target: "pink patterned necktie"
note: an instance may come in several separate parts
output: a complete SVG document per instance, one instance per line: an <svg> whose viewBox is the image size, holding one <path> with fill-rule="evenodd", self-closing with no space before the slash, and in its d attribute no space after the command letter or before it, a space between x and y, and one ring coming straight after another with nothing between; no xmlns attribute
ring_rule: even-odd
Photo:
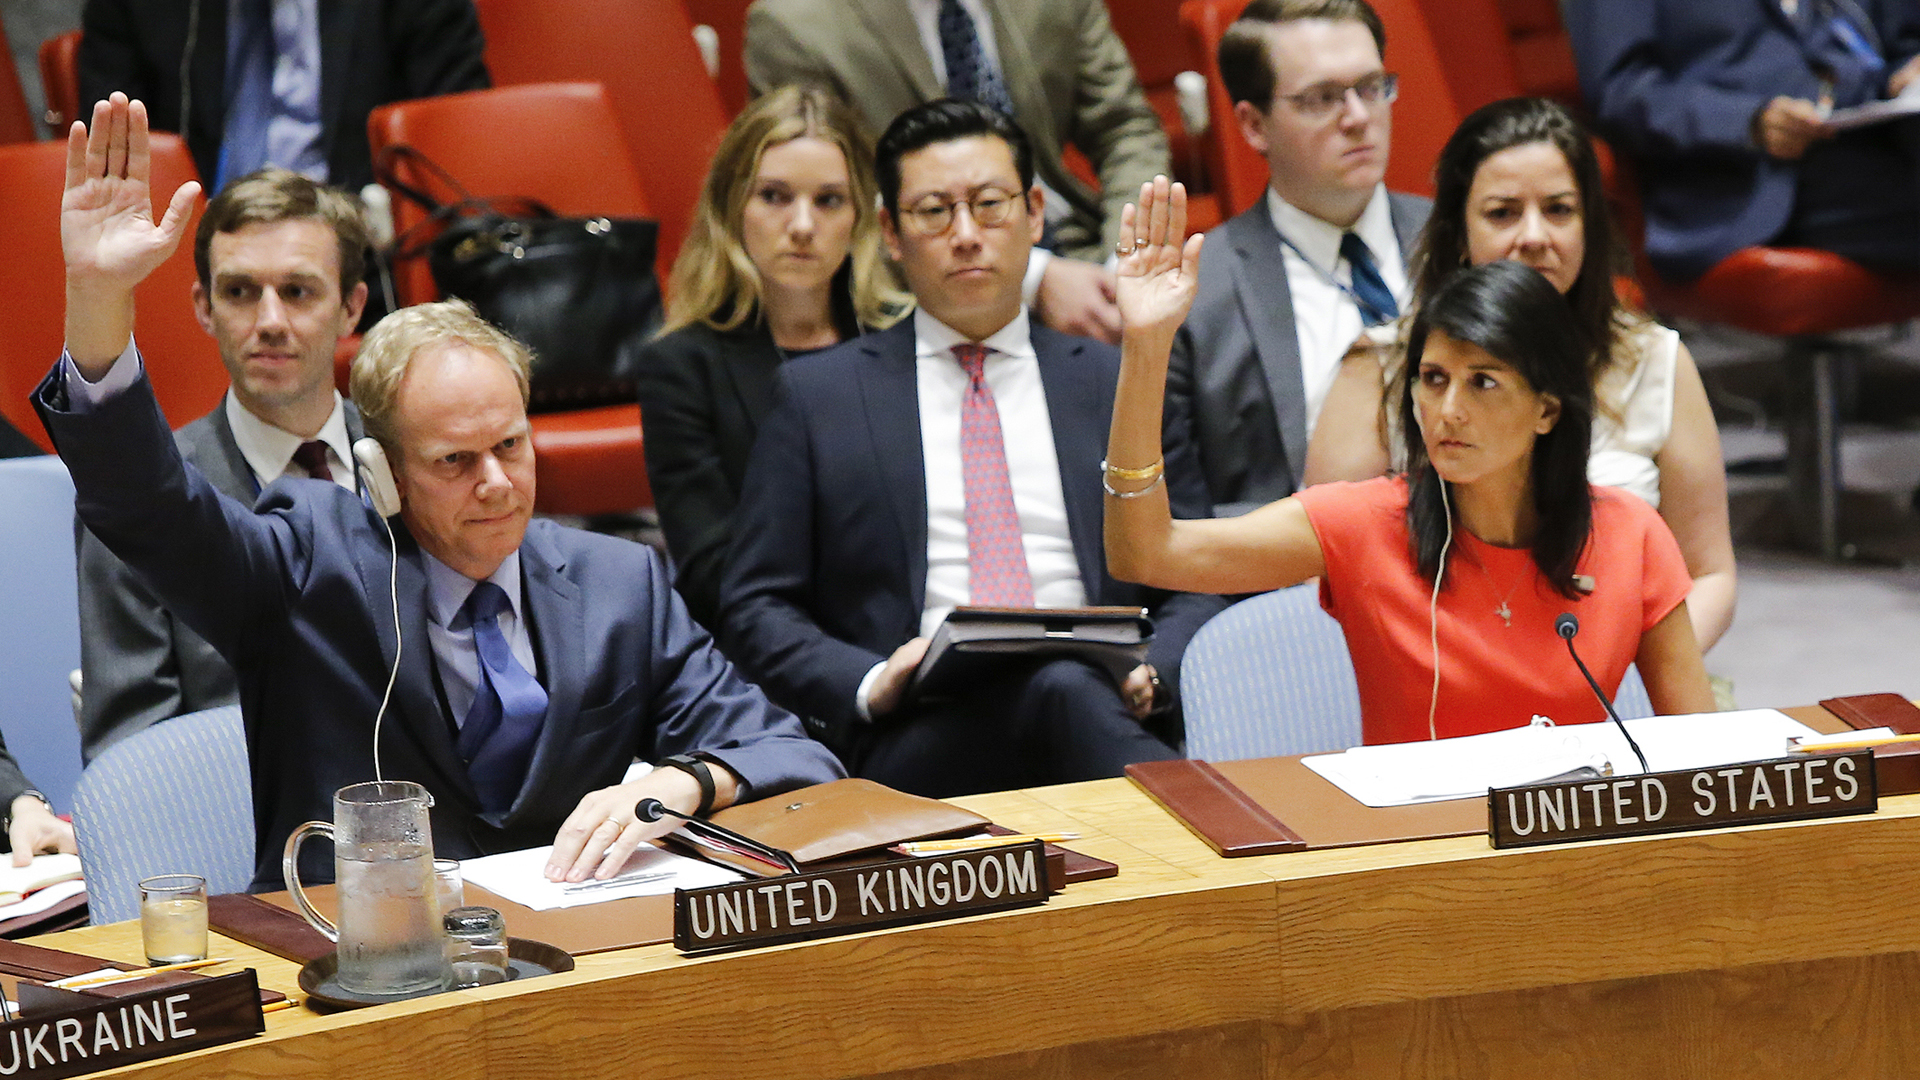
<svg viewBox="0 0 1920 1080"><path fill-rule="evenodd" d="M984 363L988 348L977 344L959 344L952 349L969 380L961 407L961 443L967 529L970 603L981 606L1033 607L1034 595L1009 475L1001 424L992 392L984 380Z"/></svg>

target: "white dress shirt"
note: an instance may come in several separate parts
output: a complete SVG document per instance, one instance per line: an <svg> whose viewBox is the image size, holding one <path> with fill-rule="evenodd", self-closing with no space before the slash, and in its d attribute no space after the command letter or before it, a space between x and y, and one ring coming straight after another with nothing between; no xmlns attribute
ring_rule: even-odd
<svg viewBox="0 0 1920 1080"><path fill-rule="evenodd" d="M1275 230L1283 237L1282 252L1293 309L1307 412L1307 431L1310 436L1344 355L1366 327L1362 315L1347 289L1351 287L1351 268L1339 253L1345 230L1296 208L1268 188L1267 204ZM1381 276L1404 310L1411 292L1384 184L1379 186L1352 229L1371 251Z"/></svg>
<svg viewBox="0 0 1920 1080"><path fill-rule="evenodd" d="M1025 308L1010 323L981 343L989 350L982 370L999 414L1015 507L1037 607L1074 607L1086 604L1086 593L1072 545L1052 427ZM927 503L927 575L920 633L930 637L954 607L969 603L969 575L961 437L961 406L969 380L951 349L970 340L920 309L914 315L917 389ZM871 689L882 665L876 665L863 680L856 699L859 712L865 717Z"/></svg>
<svg viewBox="0 0 1920 1080"><path fill-rule="evenodd" d="M238 447L261 489L283 476L306 477L308 472L292 461L295 453L306 440L269 423L250 412L230 389L225 396L223 408ZM336 390L332 412L314 438L328 447L328 465L332 481L348 491L357 491L350 440L342 400Z"/></svg>

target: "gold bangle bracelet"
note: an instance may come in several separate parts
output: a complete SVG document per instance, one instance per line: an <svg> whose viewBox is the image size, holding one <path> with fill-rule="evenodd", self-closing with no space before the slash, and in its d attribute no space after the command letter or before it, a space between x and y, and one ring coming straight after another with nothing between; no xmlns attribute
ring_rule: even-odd
<svg viewBox="0 0 1920 1080"><path fill-rule="evenodd" d="M1158 478L1163 470L1164 459L1158 460L1146 467L1134 469L1111 465L1103 459L1102 464L1103 473L1110 478L1127 481L1137 481Z"/></svg>

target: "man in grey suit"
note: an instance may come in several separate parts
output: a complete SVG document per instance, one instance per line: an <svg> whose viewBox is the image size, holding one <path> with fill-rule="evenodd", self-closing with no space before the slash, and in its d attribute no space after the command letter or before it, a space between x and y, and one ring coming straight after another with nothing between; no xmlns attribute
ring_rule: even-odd
<svg viewBox="0 0 1920 1080"><path fill-rule="evenodd" d="M255 887L278 883L282 845L300 821L328 818L337 788L377 778L415 780L429 791L435 853L460 858L551 843L549 878L611 877L640 843L675 826L636 818L636 802L650 797L685 815L844 776L837 761L736 673L686 613L657 554L643 545L533 519L535 462L526 413L532 360L527 349L456 301L395 311L370 331L354 364L353 389L372 443L354 449L370 474L368 500L313 478L280 478L251 506L221 495L175 452L132 339L134 288L178 246L198 185L182 185L156 220L151 202L145 109L116 93L70 134L62 211L67 350L33 395L41 417L73 476L79 516L236 668L247 741L257 840ZM632 781L622 779L636 755L660 766ZM311 859L305 866L328 880L331 860Z"/></svg>
<svg viewBox="0 0 1920 1080"><path fill-rule="evenodd" d="M269 168L238 180L211 201L199 224L194 251L198 278L190 295L200 323L215 340L232 383L223 405L181 429L175 437L182 454L222 492L248 504L280 476L320 476L355 491L350 444L362 434L358 414L333 386L336 343L358 323L368 292L363 280L368 237L356 198L287 170ZM177 621L144 583L83 527L77 527L82 686L80 724L83 759L88 761L115 742L162 720L237 701L234 672L204 639Z"/></svg>
<svg viewBox="0 0 1920 1080"><path fill-rule="evenodd" d="M1366 0L1254 0L1223 37L1218 60L1241 134L1269 162L1271 179L1266 198L1222 225L1203 248L1196 301L1174 344L1168 375L1169 416L1188 416L1216 517L1235 515L1290 494L1300 486L1311 428L1346 351L1366 327L1392 320L1408 296L1406 261L1431 206L1426 200L1384 190L1396 80L1383 69L1384 27Z"/></svg>
<svg viewBox="0 0 1920 1080"><path fill-rule="evenodd" d="M812 82L840 95L861 113L875 136L907 109L943 97L981 101L1010 116L1027 132L1046 201L1048 236L1026 275L1023 297L1045 324L1063 332L1118 342L1119 325L1109 264L1123 206L1155 175L1171 172L1169 144L1101 0L757 0L749 11L745 47L749 81L757 94L791 82ZM1069 143L1085 155L1099 178L1097 192L1067 169L1063 155ZM1055 261L1046 248L1073 258Z"/></svg>

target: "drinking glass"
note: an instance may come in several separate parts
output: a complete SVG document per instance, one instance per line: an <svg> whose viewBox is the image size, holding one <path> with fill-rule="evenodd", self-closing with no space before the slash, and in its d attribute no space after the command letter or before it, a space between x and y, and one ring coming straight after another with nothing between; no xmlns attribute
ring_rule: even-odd
<svg viewBox="0 0 1920 1080"><path fill-rule="evenodd" d="M202 876L187 874L170 874L146 878L139 883L143 947L149 964L154 966L206 959L208 952L208 924L206 883Z"/></svg>

